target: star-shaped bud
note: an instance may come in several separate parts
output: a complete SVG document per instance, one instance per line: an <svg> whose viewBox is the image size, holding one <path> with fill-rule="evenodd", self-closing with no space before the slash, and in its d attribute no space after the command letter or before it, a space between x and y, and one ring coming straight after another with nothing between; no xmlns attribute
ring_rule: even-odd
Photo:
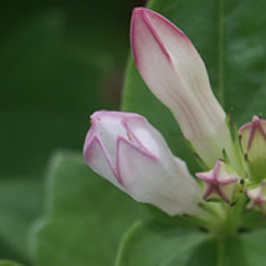
<svg viewBox="0 0 266 266"><path fill-rule="evenodd" d="M237 184L240 179L231 168L230 168L221 160L219 160L213 169L207 172L196 173L196 176L203 181L206 185L206 190L203 195L203 199L206 200L221 198L226 202L230 204L232 201Z"/></svg>
<svg viewBox="0 0 266 266"><path fill-rule="evenodd" d="M259 182L266 177L265 175L266 169L266 120L261 120L258 116L254 116L251 122L247 123L239 129L241 139L241 143L245 158L246 166L252 181Z"/></svg>
<svg viewBox="0 0 266 266"><path fill-rule="evenodd" d="M246 194L250 199L251 200L247 207L249 209L253 208L261 210L264 213L266 213L266 187L264 182L257 187L246 191Z"/></svg>

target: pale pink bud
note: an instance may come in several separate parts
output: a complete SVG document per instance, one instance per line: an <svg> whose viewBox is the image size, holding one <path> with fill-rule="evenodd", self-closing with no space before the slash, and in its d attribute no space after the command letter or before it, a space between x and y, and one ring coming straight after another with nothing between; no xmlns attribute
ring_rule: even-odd
<svg viewBox="0 0 266 266"><path fill-rule="evenodd" d="M246 192L247 195L250 199L250 201L248 205L247 206L248 209L255 208L253 209L258 209L264 213L266 213L266 188L265 183L262 183L256 187L251 189L247 189Z"/></svg>
<svg viewBox="0 0 266 266"><path fill-rule="evenodd" d="M192 145L198 154L211 169L218 159L222 157L222 152L224 149L234 164L235 156L232 146L232 142L229 130L225 122L226 116L222 108L214 96L210 87L208 75L204 64L200 56L187 36L179 29L164 17L153 11L143 8L138 8L134 10L131 22L131 42L135 63L142 77L150 89L172 112L178 122L185 137Z"/></svg>
<svg viewBox="0 0 266 266"><path fill-rule="evenodd" d="M206 190L203 196L204 199L207 200L220 198L222 199L229 204L233 202L233 198L236 191L237 186L240 179L234 171L222 161L220 160L219 160L213 169L207 172L196 173L196 176L204 182L206 186Z"/></svg>
<svg viewBox="0 0 266 266"><path fill-rule="evenodd" d="M266 177L265 175L266 171L266 120L261 120L258 116L254 116L251 122L248 123L241 127L239 131L241 138L240 137L242 148L244 153L246 166L249 173L249 177L254 181L258 182Z"/></svg>
<svg viewBox="0 0 266 266"><path fill-rule="evenodd" d="M200 200L201 191L198 185L189 173L184 162L179 159L174 157L161 134L147 122L145 118L139 115L131 113L100 111L93 114L91 118L91 127L87 135L84 147L84 155L87 162L93 170L133 197L137 201L153 204L171 215L180 214L198 214L200 211L198 204Z"/></svg>

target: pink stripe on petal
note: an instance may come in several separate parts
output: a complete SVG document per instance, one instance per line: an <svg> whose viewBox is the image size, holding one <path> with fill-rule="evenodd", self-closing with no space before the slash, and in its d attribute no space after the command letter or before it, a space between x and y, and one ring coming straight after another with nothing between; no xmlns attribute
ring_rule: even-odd
<svg viewBox="0 0 266 266"><path fill-rule="evenodd" d="M121 144L122 145L126 145L130 147L141 155L142 155L156 162L157 161L158 163L159 159L159 158L155 156L145 149L142 149L142 147L138 147L133 144L129 141L121 137L118 137L117 142L117 148L116 159L116 163L117 177L119 180L121 185L123 185L125 189L127 189L123 180L123 178L120 172L121 172L120 168L124 166L120 164L120 161L121 153L119 152ZM123 157L123 154L122 155Z"/></svg>
<svg viewBox="0 0 266 266"><path fill-rule="evenodd" d="M225 122L226 116L211 90L208 75L204 64L200 56L187 36L172 23L162 16L155 12L144 8L138 8L133 11L131 26L131 42L134 60L139 71L143 79L155 96L165 104L172 112L179 124L186 139L188 139L198 154L208 166L213 167L215 163L222 155L222 150L225 149L230 158L233 152L231 149L231 136Z"/></svg>
<svg viewBox="0 0 266 266"><path fill-rule="evenodd" d="M84 156L86 161L92 168L94 170L99 174L107 178L107 179L113 183L123 185L119 175L117 174L117 170L116 168L113 164L111 159L110 158L108 153L98 137L94 136L91 140L86 146L84 150ZM102 160L99 156L98 152L102 155ZM106 168L105 166L104 168L104 160L107 164ZM103 172L109 173L110 174L103 174ZM108 171L109 168L111 172Z"/></svg>
<svg viewBox="0 0 266 266"><path fill-rule="evenodd" d="M145 26L146 26L148 30L152 35L154 37L154 41L157 42L158 45L161 49L169 63L171 63L171 58L164 44L160 38L160 37L154 28L149 19L146 15L150 13L152 15L156 14L158 17L162 18L161 16L156 13L152 12L146 12L151 10L143 8L138 8L134 9L131 21L131 26L132 24L130 35L133 53L134 59L137 66L140 67L138 59L137 49L138 49L136 40L135 36L136 32L136 27L140 24L142 19L143 22L145 22L141 24L141 29L139 30L145 31ZM138 18L138 22L136 21Z"/></svg>

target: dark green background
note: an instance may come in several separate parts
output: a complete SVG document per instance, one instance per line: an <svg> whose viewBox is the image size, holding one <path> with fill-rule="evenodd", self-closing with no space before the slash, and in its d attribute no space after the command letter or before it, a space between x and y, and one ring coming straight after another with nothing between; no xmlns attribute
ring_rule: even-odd
<svg viewBox="0 0 266 266"><path fill-rule="evenodd" d="M131 9L142 1L126 1L122 0L112 1L85 1L5 1L1 3L0 14L0 88L1 94L0 117L0 176L21 175L37 175L41 174L53 149L58 148L68 148L81 150L85 133L89 126L88 116L95 110L102 108L118 108L119 104L121 86L129 45L128 31Z"/></svg>

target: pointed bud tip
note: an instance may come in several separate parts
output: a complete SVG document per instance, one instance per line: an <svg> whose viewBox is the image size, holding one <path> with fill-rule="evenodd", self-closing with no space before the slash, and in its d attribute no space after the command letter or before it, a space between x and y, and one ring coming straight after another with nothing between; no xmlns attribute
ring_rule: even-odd
<svg viewBox="0 0 266 266"><path fill-rule="evenodd" d="M153 47L157 45L159 46L162 54L170 64L172 60L170 52L164 42L163 38L161 30L163 29L158 30L158 25L163 28L164 28L163 32L169 31L168 32L167 36L171 35L185 40L187 43L192 45L190 39L178 28L171 22L166 18L154 11L143 7L139 7L134 9L132 13L130 34L130 38L133 56L135 63L140 71L141 63L139 57L142 57L142 52Z"/></svg>
<svg viewBox="0 0 266 266"><path fill-rule="evenodd" d="M132 13L132 17L134 17L136 15L140 14L140 15L146 12L148 13L150 10L146 8L142 7L137 7L133 9Z"/></svg>
<svg viewBox="0 0 266 266"><path fill-rule="evenodd" d="M264 120L259 116L255 115L252 117L252 121L245 124L241 127L240 126L239 132L242 133L243 131L252 127L256 127L261 125L265 125L266 124L266 120Z"/></svg>
<svg viewBox="0 0 266 266"><path fill-rule="evenodd" d="M163 23L164 23L171 28L176 31L176 33L188 40L190 42L191 42L190 40L182 30L181 30L169 20L167 18L153 10L141 7L138 7L133 9L132 14L131 22L135 20L137 16L144 19L149 19L153 18L159 20Z"/></svg>
<svg viewBox="0 0 266 266"><path fill-rule="evenodd" d="M253 122L260 120L259 116L255 115L254 115L252 119Z"/></svg>
<svg viewBox="0 0 266 266"><path fill-rule="evenodd" d="M142 55L142 52L150 46L154 42L158 44L169 61L170 57L167 51L151 21L151 17L156 17L160 18L161 16L155 12L151 10L141 7L139 7L134 9L132 13L130 33L130 39L132 50L133 57L136 65L140 71L141 63L139 59Z"/></svg>

